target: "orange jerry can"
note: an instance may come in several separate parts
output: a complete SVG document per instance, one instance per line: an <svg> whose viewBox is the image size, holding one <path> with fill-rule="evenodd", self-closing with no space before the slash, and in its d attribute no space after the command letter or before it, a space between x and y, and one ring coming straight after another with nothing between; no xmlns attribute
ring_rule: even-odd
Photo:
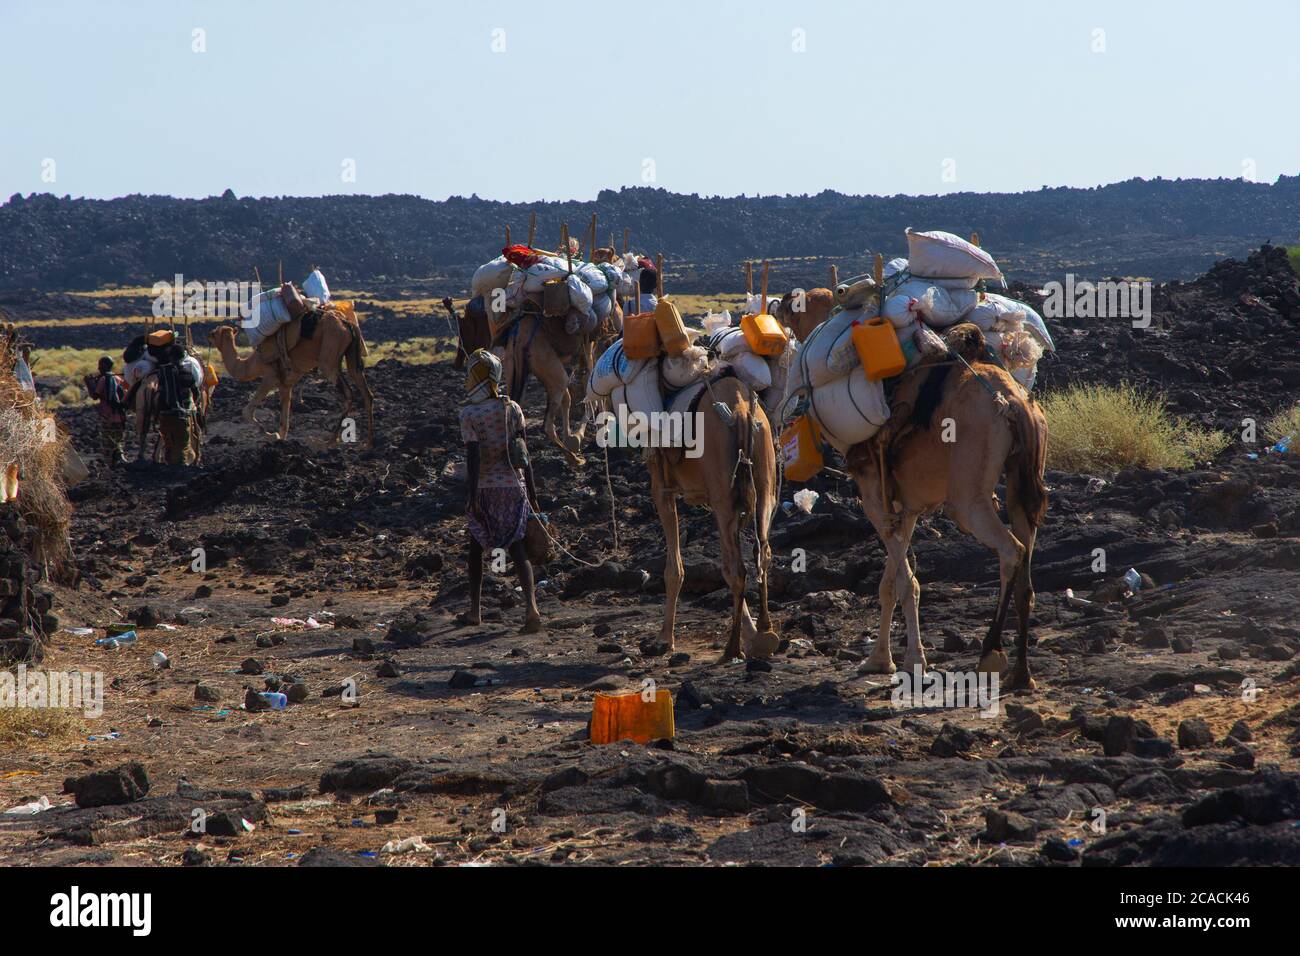
<svg viewBox="0 0 1300 956"><path fill-rule="evenodd" d="M906 368L907 364L893 325L882 317L877 316L864 323L856 321L851 326L851 337L867 378L871 381L879 381L901 374Z"/></svg>
<svg viewBox="0 0 1300 956"><path fill-rule="evenodd" d="M809 480L820 471L824 464L819 430L815 422L807 415L800 415L781 434L781 449L784 462L784 474L789 481L802 482Z"/></svg>
<svg viewBox="0 0 1300 956"><path fill-rule="evenodd" d="M642 691L614 694L597 692L594 697L591 722L590 739L593 744L606 744L629 739L641 745L653 740L674 738L675 730L672 694L668 690L657 689L650 701L644 700Z"/></svg>
<svg viewBox="0 0 1300 956"><path fill-rule="evenodd" d="M625 317L624 323L623 340L624 353L628 359L638 360L656 358L660 351L660 338L655 312L646 312Z"/></svg>
<svg viewBox="0 0 1300 956"><path fill-rule="evenodd" d="M786 331L774 317L766 313L742 316L740 327L750 348L755 354L768 357L779 356L785 350L787 339Z"/></svg>
<svg viewBox="0 0 1300 956"><path fill-rule="evenodd" d="M665 351L671 356L681 355L689 346L691 341L679 311L671 299L665 297L658 301L654 314L660 340L663 344Z"/></svg>

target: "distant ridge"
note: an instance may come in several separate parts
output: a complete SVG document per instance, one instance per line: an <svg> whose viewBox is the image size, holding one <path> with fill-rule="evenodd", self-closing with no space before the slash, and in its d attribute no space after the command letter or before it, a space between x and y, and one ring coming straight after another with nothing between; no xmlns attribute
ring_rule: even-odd
<svg viewBox="0 0 1300 956"><path fill-rule="evenodd" d="M433 201L405 195L240 199L231 192L201 201L136 195L111 200L61 199L48 194L16 195L0 206L0 289L87 289L110 283L145 285L180 272L188 278L245 278L257 264L264 274L283 259L286 277L299 277L318 262L335 285L356 286L378 279L431 278L461 292L473 267L498 253L508 224L516 241L526 240L530 212L538 213L538 245L556 246L562 221L583 237L592 212L598 214L600 242L629 227L637 250L665 252L681 291L713 291L719 281L734 285L735 264L746 258L776 258L778 282L823 282L830 261L849 269L864 268L868 251L905 254L904 227L980 232L983 243L1015 278L1034 282L1071 270L1082 276L1141 275L1158 279L1187 278L1203 272L1217 257L1240 255L1263 242L1300 243L1300 177L1282 177L1273 185L1232 180L1131 180L1098 188L1051 188L1016 194L953 193L940 196L851 196L828 191L806 196L710 198L642 187L602 191L595 201L504 203L472 197Z"/></svg>

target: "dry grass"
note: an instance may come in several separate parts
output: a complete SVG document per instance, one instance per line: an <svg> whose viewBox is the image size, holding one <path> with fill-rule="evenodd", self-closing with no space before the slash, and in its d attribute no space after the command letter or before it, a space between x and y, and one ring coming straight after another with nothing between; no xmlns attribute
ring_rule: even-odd
<svg viewBox="0 0 1300 956"><path fill-rule="evenodd" d="M1113 472L1128 467L1183 469L1212 458L1228 446L1229 437L1221 431L1209 431L1172 419L1158 395L1146 394L1131 384L1112 385L1076 385L1040 398L1049 425L1048 468L1079 473Z"/></svg>
<svg viewBox="0 0 1300 956"><path fill-rule="evenodd" d="M34 738L49 742L68 741L84 737L87 729L81 712L64 708L0 707L0 745L29 745Z"/></svg>
<svg viewBox="0 0 1300 956"><path fill-rule="evenodd" d="M1264 425L1264 436L1274 442L1288 437L1293 440L1300 435L1300 402L1270 418Z"/></svg>

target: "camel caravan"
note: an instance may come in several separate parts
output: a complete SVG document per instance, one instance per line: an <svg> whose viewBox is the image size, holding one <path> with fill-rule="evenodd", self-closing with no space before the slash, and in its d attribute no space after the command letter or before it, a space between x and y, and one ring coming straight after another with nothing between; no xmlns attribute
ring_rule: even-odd
<svg viewBox="0 0 1300 956"><path fill-rule="evenodd" d="M783 481L808 482L837 454L859 490L864 511L884 545L886 560L879 591L882 618L864 670L888 675L896 670L889 639L894 609L901 601L907 642L903 668L926 668L918 618L919 584L907 554L918 518L942 508L964 530L997 554L1001 585L978 665L980 671L1003 674L1003 687L1033 689L1027 651L1029 620L1034 601L1030 570L1036 534L1048 504L1043 477L1047 436L1046 420L1031 395L1038 360L1054 346L1041 316L1027 305L986 288L1004 281L1000 268L974 237L907 230L908 258L876 259L874 273L840 282L833 269L831 286L769 297L766 263L757 295L748 263L745 315L707 313L699 329L687 327L673 298L664 294L662 264L614 257L612 247L593 251L591 264L576 261L566 233L563 256L509 246L475 275L474 292L490 326L486 335L462 319L463 348L491 348L514 372L505 376L516 399L530 368L548 390L546 434L576 463L587 421L571 432L567 420L574 367L585 364L584 349L615 336L587 366L584 403L599 423L598 445L640 448L664 534L666 602L661 634L663 649L672 649L676 605L682 582L676 501L709 506L717 522L723 574L733 596L733 611L723 659L768 657L779 644L767 609L768 534ZM595 263L610 264L608 324L571 291ZM755 623L747 605L742 529L752 528L759 608ZM1011 667L1003 643L1003 623L1013 599L1017 616L1017 659ZM1000 514L996 486L1005 480L1005 523ZM571 294L548 303L548 290L561 285Z"/></svg>
<svg viewBox="0 0 1300 956"><path fill-rule="evenodd" d="M122 373L115 372L112 357L101 358L97 374L84 377L89 396L97 401L102 429L102 454L110 468L126 462L124 440L128 415L135 414L136 463L148 460L179 466L201 464L213 393L220 379L210 353L216 348L227 376L237 382L254 382L259 385L243 411L244 421L255 424L257 407L273 392L279 394L279 428L272 435L281 441L289 436L292 387L315 370L339 391L342 410L332 440L338 442L357 399L365 410L367 422L366 448L373 442L373 396L364 376L364 359L368 352L352 302L332 300L325 277L314 267L300 289L283 280L276 289L256 294L239 306L245 317L240 326L222 325L211 331L206 355L201 355L193 340L187 313L179 330L173 317L166 327L150 322L144 333L133 339L122 353ZM241 354L236 339L243 330L253 349Z"/></svg>

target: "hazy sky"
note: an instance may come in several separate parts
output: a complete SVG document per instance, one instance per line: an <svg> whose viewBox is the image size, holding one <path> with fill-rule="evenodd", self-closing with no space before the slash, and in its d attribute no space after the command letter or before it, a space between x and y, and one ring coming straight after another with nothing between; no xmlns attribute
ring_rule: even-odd
<svg viewBox="0 0 1300 956"><path fill-rule="evenodd" d="M593 2L333 0L0 0L0 199L31 191L103 198L138 192L200 197L232 188L241 196L412 193L435 199L460 194L507 200L593 198L599 189L644 183L708 195L815 193L824 189L875 194L1024 190L1047 185L1091 186L1137 176L1274 178L1300 170L1299 0L1064 2L680 0Z"/></svg>

